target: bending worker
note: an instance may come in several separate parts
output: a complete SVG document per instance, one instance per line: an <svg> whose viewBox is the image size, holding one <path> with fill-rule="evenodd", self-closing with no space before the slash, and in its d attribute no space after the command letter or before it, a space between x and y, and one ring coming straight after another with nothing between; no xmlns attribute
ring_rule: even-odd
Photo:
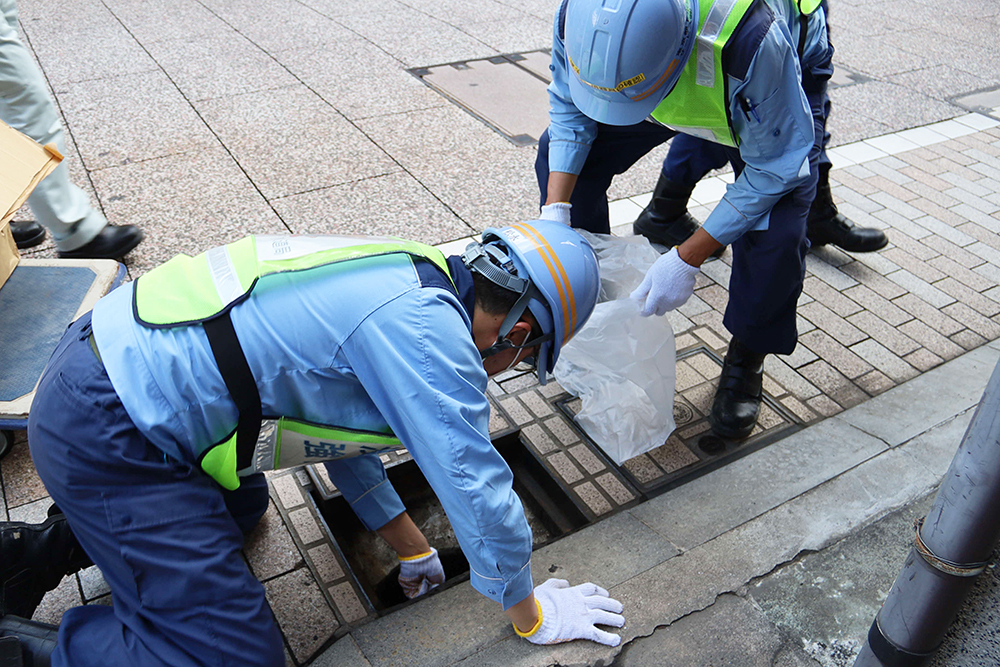
<svg viewBox="0 0 1000 667"><path fill-rule="evenodd" d="M283 644L260 585L241 558L242 530L262 515L268 502L260 471L327 460L331 478L369 528L379 529L401 553L425 551L410 583L418 589L440 578L440 566L389 483L376 453L405 445L443 505L469 563L472 587L501 605L519 634L538 644L584 638L615 645L620 638L594 625L622 626L621 605L596 585L550 580L533 589L530 561L532 539L508 466L489 441L486 378L532 355L543 383L564 346L591 314L600 288L594 250L575 231L557 223L538 221L489 230L459 258L424 245L390 238L254 236L192 258L181 255L103 298L71 327L58 346L40 382L29 420L29 444L38 473L89 557L99 566L112 590L114 606L80 606L64 613L56 647L40 637L47 628L9 616L0 620L0 635L17 637L28 654L51 652L51 665L284 665ZM278 452L257 441L262 418L280 418Z"/></svg>
<svg viewBox="0 0 1000 667"><path fill-rule="evenodd" d="M609 232L607 190L614 175L625 171L647 152L681 132L723 145L738 177L701 228L656 261L632 296L644 315L661 315L685 303L692 294L700 265L724 245L732 245L734 255L724 324L732 336L709 419L713 431L725 438L742 439L752 432L760 408L763 360L767 353L791 354L797 342L795 311L804 280L807 214L815 192L823 125L822 97L803 91L796 49L786 23L762 0L624 0L612 6L600 0L564 0L555 18L549 128L541 139L536 166L546 217L567 217L575 226L599 233Z"/></svg>
<svg viewBox="0 0 1000 667"><path fill-rule="evenodd" d="M767 0L778 15L784 17L798 51L802 74L802 85L807 94L823 100L823 139L818 160L818 183L807 221L807 235L811 248L831 244L849 252L872 252L885 247L889 243L885 233L878 229L857 226L840 212L833 200L829 178L832 164L825 150L830 136L826 128L831 106L827 92L827 85L833 71L832 57L827 20L828 14L827 6L811 7L816 3L803 0ZM688 211L688 202L697 183L711 171L725 166L729 160L724 146L692 135L680 134L672 139L650 202L632 225L635 233L666 246L680 245L698 229L698 223Z"/></svg>

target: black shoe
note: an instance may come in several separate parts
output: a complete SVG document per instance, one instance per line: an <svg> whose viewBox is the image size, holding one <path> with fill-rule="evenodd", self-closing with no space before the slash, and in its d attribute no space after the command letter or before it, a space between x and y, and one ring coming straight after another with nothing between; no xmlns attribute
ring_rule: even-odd
<svg viewBox="0 0 1000 667"><path fill-rule="evenodd" d="M673 183L661 173L650 202L640 214L633 225L633 233L646 237L651 242L670 247L679 246L698 230L700 226L696 219L687 211L687 204L693 189ZM713 258L721 256L725 250L724 245L712 254Z"/></svg>
<svg viewBox="0 0 1000 667"><path fill-rule="evenodd" d="M719 384L708 420L713 432L724 438L738 440L745 438L750 434L756 423L761 402L763 362L766 355L754 352L733 337L726 355L720 377Z"/></svg>
<svg viewBox="0 0 1000 667"><path fill-rule="evenodd" d="M831 244L849 252L870 252L879 250L887 245L888 239L883 231L873 228L859 227L839 212L833 201L828 176L829 166L820 168L820 174L816 195L809 213L807 224L807 235L813 247Z"/></svg>
<svg viewBox="0 0 1000 667"><path fill-rule="evenodd" d="M30 618L46 593L56 588L66 575L72 574L92 564L73 534L64 515L58 514L37 525L18 522L0 522L0 615L9 614Z"/></svg>
<svg viewBox="0 0 1000 667"><path fill-rule="evenodd" d="M120 259L138 245L144 239L144 232L134 225L128 225L116 226L108 223L96 237L82 247L69 251L59 251L59 257L64 258L97 259Z"/></svg>
<svg viewBox="0 0 1000 667"><path fill-rule="evenodd" d="M46 233L45 229L38 222L31 220L26 221L11 221L10 225L13 237L17 248L24 249L39 245L44 240Z"/></svg>
<svg viewBox="0 0 1000 667"><path fill-rule="evenodd" d="M0 638L6 642L11 638L16 639L20 645L21 653L21 660L20 664L24 667L51 667L51 656L57 645L58 627L53 625L35 622L11 615L0 616ZM6 650L10 653L9 644ZM16 661L11 665L18 665Z"/></svg>

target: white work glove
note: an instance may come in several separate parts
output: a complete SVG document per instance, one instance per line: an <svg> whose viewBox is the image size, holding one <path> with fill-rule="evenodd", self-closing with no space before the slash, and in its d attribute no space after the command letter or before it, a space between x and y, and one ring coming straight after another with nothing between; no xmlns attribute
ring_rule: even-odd
<svg viewBox="0 0 1000 667"><path fill-rule="evenodd" d="M579 639L585 639L611 646L619 646L621 636L598 629L596 625L623 627L625 620L622 615L623 605L618 601L609 597L608 591L592 583L586 583L571 587L566 580L551 578L534 589L535 598L538 604L540 617L538 625L530 633L516 632L535 644L548 645Z"/></svg>
<svg viewBox="0 0 1000 667"><path fill-rule="evenodd" d="M399 558L400 562L400 573L398 577L399 583L408 599L413 599L434 589L445 581L445 574L437 550L432 547L430 552L424 555L408 559Z"/></svg>
<svg viewBox="0 0 1000 667"><path fill-rule="evenodd" d="M648 270L642 282L630 295L630 299L636 302L640 309L640 313L644 318L654 314L660 316L684 304L692 295L695 283L695 277L701 269L690 265L680 258L675 247L659 258Z"/></svg>
<svg viewBox="0 0 1000 667"><path fill-rule="evenodd" d="M541 207L540 219L560 223L571 227L571 204L566 202L555 202L557 203L547 204Z"/></svg>

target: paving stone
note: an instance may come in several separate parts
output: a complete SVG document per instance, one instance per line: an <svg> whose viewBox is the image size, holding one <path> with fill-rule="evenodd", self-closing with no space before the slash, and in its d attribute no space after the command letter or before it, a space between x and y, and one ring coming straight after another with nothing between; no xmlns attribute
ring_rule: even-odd
<svg viewBox="0 0 1000 667"><path fill-rule="evenodd" d="M946 274L935 268L926 260L917 259L900 248L890 248L882 251L883 255L901 267L907 270L914 275L930 283L935 282L944 278Z"/></svg>
<svg viewBox="0 0 1000 667"><path fill-rule="evenodd" d="M330 638L339 626L338 622L307 567L285 574L264 583L267 598L275 617L296 660L301 663L310 659L323 644Z"/></svg>
<svg viewBox="0 0 1000 667"><path fill-rule="evenodd" d="M99 568L95 565L81 570L78 574L83 601L88 602L112 593L110 587Z"/></svg>
<svg viewBox="0 0 1000 667"><path fill-rule="evenodd" d="M733 595L723 595L706 609L696 611L665 627L659 627L650 636L637 638L630 643L628 649L616 663L624 667L647 667L652 664L661 667L688 667L692 665L741 665L745 667L811 667L816 664L805 651L766 618L755 604ZM733 628L741 628L738 633L733 633Z"/></svg>
<svg viewBox="0 0 1000 667"><path fill-rule="evenodd" d="M570 454L584 469L588 474L593 475L601 471L606 469L605 465L589 447L581 443L572 447L568 450Z"/></svg>
<svg viewBox="0 0 1000 667"><path fill-rule="evenodd" d="M580 436L568 422L562 416L558 416L543 421L543 423L548 429L560 442L564 446L568 446L580 440Z"/></svg>
<svg viewBox="0 0 1000 667"><path fill-rule="evenodd" d="M971 350L980 346L986 342L986 339L969 330L965 330L953 335L950 339L966 350Z"/></svg>
<svg viewBox="0 0 1000 667"><path fill-rule="evenodd" d="M985 317L991 317L1000 311L1000 303L970 288L951 277L949 277L936 283L936 287L959 300L963 304L970 307Z"/></svg>
<svg viewBox="0 0 1000 667"><path fill-rule="evenodd" d="M919 345L909 338L902 334L894 327L869 312L865 311L850 317L849 321L895 354L902 356L916 349Z"/></svg>
<svg viewBox="0 0 1000 667"><path fill-rule="evenodd" d="M938 478L922 468L914 470L912 459L902 452L890 451L851 468L825 484L819 485L766 513L685 552L683 557L670 559L610 590L630 611L628 624L622 631L623 641L650 634L652 629L710 605L719 594L736 590L746 582L772 571L776 565L786 562L804 550L819 550L836 542L856 527L924 495L937 484Z"/></svg>
<svg viewBox="0 0 1000 667"><path fill-rule="evenodd" d="M926 197L932 193L939 193L951 187L948 182L934 176L934 173L940 173L944 170L939 167L931 166L934 172L915 166L906 166L899 171L915 180L913 180L902 185L907 189L917 194L921 197ZM910 202L915 206L920 207L919 203L915 202ZM931 165L931 163L923 162L924 165Z"/></svg>
<svg viewBox="0 0 1000 667"><path fill-rule="evenodd" d="M916 341L937 355L945 359L951 359L962 353L962 348L921 321L917 320L912 320L899 327L900 331Z"/></svg>
<svg viewBox="0 0 1000 667"><path fill-rule="evenodd" d="M50 497L46 496L38 500L10 509L9 513L11 521L33 524L43 523L48 517L48 510L54 504Z"/></svg>
<svg viewBox="0 0 1000 667"><path fill-rule="evenodd" d="M499 403L514 422L517 425L522 426L535 420L532 414L515 398L511 397L500 400Z"/></svg>
<svg viewBox="0 0 1000 667"><path fill-rule="evenodd" d="M553 410L544 397L534 391L529 391L520 394L518 398L521 402L525 404L534 416L538 418L545 417L552 414Z"/></svg>
<svg viewBox="0 0 1000 667"><path fill-rule="evenodd" d="M752 454L737 460L629 510L640 521L685 550L689 550L748 521L813 488L885 450L886 444L833 417L788 436Z"/></svg>
<svg viewBox="0 0 1000 667"><path fill-rule="evenodd" d="M624 461L622 465L629 472L642 484L646 484L664 476L662 471L656 466L650 458L645 455L641 455Z"/></svg>
<svg viewBox="0 0 1000 667"><path fill-rule="evenodd" d="M886 169L885 172L867 179L870 184L878 191L870 196L872 200L882 204L888 208L896 209L900 204L904 205L899 212L906 216L906 202L910 201L918 196L915 192L901 186L910 178L904 174ZM891 174L892 178L886 177Z"/></svg>
<svg viewBox="0 0 1000 667"><path fill-rule="evenodd" d="M856 379L855 382L859 387L871 396L877 395L893 387L897 384L884 374L878 370L874 370Z"/></svg>
<svg viewBox="0 0 1000 667"><path fill-rule="evenodd" d="M984 347L965 354L949 363L924 373L895 389L844 412L839 418L852 425L883 440L891 446L900 444L978 403L987 380L1000 355L1000 351ZM940 387L950 387L949 392L942 392ZM893 419L886 420L884 415L893 415Z"/></svg>
<svg viewBox="0 0 1000 667"><path fill-rule="evenodd" d="M691 389L685 391L682 395L688 403L689 403L701 414L707 416L711 408L715 393L715 386L711 384L703 384Z"/></svg>
<svg viewBox="0 0 1000 667"><path fill-rule="evenodd" d="M942 358L928 350L921 348L903 357L905 361L916 368L921 372L927 371L943 362Z"/></svg>
<svg viewBox="0 0 1000 667"><path fill-rule="evenodd" d="M545 455L557 450L558 446L552 439L552 438L538 423L530 424L521 430L522 434L540 455Z"/></svg>
<svg viewBox="0 0 1000 667"><path fill-rule="evenodd" d="M824 417L831 417L840 413L843 409L840 405L825 395L820 395L807 400L808 406Z"/></svg>
<svg viewBox="0 0 1000 667"><path fill-rule="evenodd" d="M780 403L802 421L807 423L812 421L816 418L816 414L804 403L793 396L787 396L780 399Z"/></svg>
<svg viewBox="0 0 1000 667"><path fill-rule="evenodd" d="M792 369L775 355L766 355L764 363L764 372L772 377L801 401L821 393L818 388L801 375L800 369Z"/></svg>
<svg viewBox="0 0 1000 667"><path fill-rule="evenodd" d="M936 308L943 308L948 305L955 302L954 298L933 286L906 270L900 270L888 275L888 277L905 289Z"/></svg>
<svg viewBox="0 0 1000 667"><path fill-rule="evenodd" d="M811 321L819 328L845 346L849 346L866 338L866 334L861 331L849 322L821 304L814 302L799 308L799 313Z"/></svg>
<svg viewBox="0 0 1000 667"><path fill-rule="evenodd" d="M779 355L782 360L792 368L797 368L818 358L810 349L803 345L797 345L794 351L789 355Z"/></svg>
<svg viewBox="0 0 1000 667"><path fill-rule="evenodd" d="M83 604L77 583L77 578L73 575L65 576L55 589L46 593L32 616L32 620L37 622L58 625L64 612L73 607L79 606Z"/></svg>
<svg viewBox="0 0 1000 667"><path fill-rule="evenodd" d="M319 655L310 663L310 667L371 667L371 663L365 658L353 637L347 634Z"/></svg>
<svg viewBox="0 0 1000 667"><path fill-rule="evenodd" d="M48 496L43 484L38 476L31 459L26 436L26 431L14 431L14 443L0 466L0 474L3 480L3 489L7 510L10 511L20 506L40 500Z"/></svg>
<svg viewBox="0 0 1000 667"><path fill-rule="evenodd" d="M301 505L305 503L305 499L299 486L295 479L291 474L271 477L268 479L270 485L275 492L281 505L286 508L293 508Z"/></svg>
<svg viewBox="0 0 1000 667"><path fill-rule="evenodd" d="M692 367L687 359L677 361L675 368L676 374L675 389L678 393L683 392L692 387L705 381L705 378Z"/></svg>
<svg viewBox="0 0 1000 667"><path fill-rule="evenodd" d="M302 559L275 505L272 501L261 520L247 537L244 550L252 571L258 579L264 580L292 570L302 563Z"/></svg>
<svg viewBox="0 0 1000 667"><path fill-rule="evenodd" d="M896 354L874 340L870 339L852 346L852 350L896 382L903 382L917 375L918 371L904 361Z"/></svg>
<svg viewBox="0 0 1000 667"><path fill-rule="evenodd" d="M845 266L842 270L850 275L858 281L874 291L884 298L889 299L894 299L906 293L904 288L888 280L881 274L864 263L871 258L865 259ZM892 271L896 271L899 268L892 264ZM886 270L886 274L891 272Z"/></svg>
<svg viewBox="0 0 1000 667"><path fill-rule="evenodd" d="M309 544L324 539L324 534L308 506L289 512L289 518L294 529L298 536L304 544Z"/></svg>
<svg viewBox="0 0 1000 667"><path fill-rule="evenodd" d="M583 475L577 467L572 462L566 454L562 452L557 452L546 459L552 467L557 475L567 483L572 484L583 478Z"/></svg>
<svg viewBox="0 0 1000 667"><path fill-rule="evenodd" d="M801 343L811 349L821 358L828 362L849 378L855 378L871 370L871 365L822 331L817 330L808 333L800 337Z"/></svg>
<svg viewBox="0 0 1000 667"><path fill-rule="evenodd" d="M891 326L897 326L914 317L864 285L859 285L845 291L844 294L887 323Z"/></svg>
<svg viewBox="0 0 1000 667"><path fill-rule="evenodd" d="M709 380L715 380L721 373L721 365L715 360L704 354L696 354L684 360L700 375Z"/></svg>
<svg viewBox="0 0 1000 667"><path fill-rule="evenodd" d="M864 395L853 383L827 362L821 360L800 368L800 372L808 379L822 389L823 393L846 408L848 403L853 404L860 394L864 400Z"/></svg>
<svg viewBox="0 0 1000 667"><path fill-rule="evenodd" d="M329 591L338 609L347 623L352 623L361 619L367 615L367 611L358 596L350 582L344 582L329 588Z"/></svg>
<svg viewBox="0 0 1000 667"><path fill-rule="evenodd" d="M672 473L699 462L699 458L675 435L671 435L663 445L652 450L647 454L666 472Z"/></svg>
<svg viewBox="0 0 1000 667"><path fill-rule="evenodd" d="M320 583L327 584L345 576L344 570L329 544L324 543L309 549L307 553L320 579Z"/></svg>
<svg viewBox="0 0 1000 667"><path fill-rule="evenodd" d="M965 286L976 292L984 292L997 284L986 278L981 274L971 270L947 257L938 257L929 262L947 274L950 279L954 279L959 281ZM947 291L944 285L938 284L937 288ZM959 295L953 294L952 295L961 299ZM978 262L973 266L977 266L982 262Z"/></svg>
<svg viewBox="0 0 1000 667"><path fill-rule="evenodd" d="M807 255L806 261L808 271L834 288L838 290L843 290L853 286L858 283L855 279L838 268L829 265L811 255Z"/></svg>
<svg viewBox="0 0 1000 667"><path fill-rule="evenodd" d="M707 328L698 328L700 329L695 329L693 333L712 350L717 352L724 351L728 346L728 339L721 338ZM678 350L683 349L678 346Z"/></svg>
<svg viewBox="0 0 1000 667"><path fill-rule="evenodd" d="M846 317L861 310L859 305L831 287L826 283L814 277L808 277L804 283L804 292L815 298L821 303L841 317Z"/></svg>
<svg viewBox="0 0 1000 667"><path fill-rule="evenodd" d="M963 303L955 303L943 309L944 313L965 325L971 330L989 340L1000 337L1000 325L985 317L975 311L967 305Z"/></svg>

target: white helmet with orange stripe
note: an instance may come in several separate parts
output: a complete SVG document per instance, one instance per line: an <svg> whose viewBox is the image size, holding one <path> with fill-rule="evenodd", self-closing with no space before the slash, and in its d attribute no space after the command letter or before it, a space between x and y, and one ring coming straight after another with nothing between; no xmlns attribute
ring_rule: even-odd
<svg viewBox="0 0 1000 667"><path fill-rule="evenodd" d="M500 286L520 295L501 325L497 342L483 353L484 357L515 346L506 337L527 308L541 327L540 334L518 347L531 347L541 344L537 367L539 382L544 385L556 362L562 348L585 323L596 305L600 287L598 260L592 247L580 234L566 225L544 220L536 220L499 228L489 228L484 231L481 243L470 245L462 257L467 266Z"/></svg>

